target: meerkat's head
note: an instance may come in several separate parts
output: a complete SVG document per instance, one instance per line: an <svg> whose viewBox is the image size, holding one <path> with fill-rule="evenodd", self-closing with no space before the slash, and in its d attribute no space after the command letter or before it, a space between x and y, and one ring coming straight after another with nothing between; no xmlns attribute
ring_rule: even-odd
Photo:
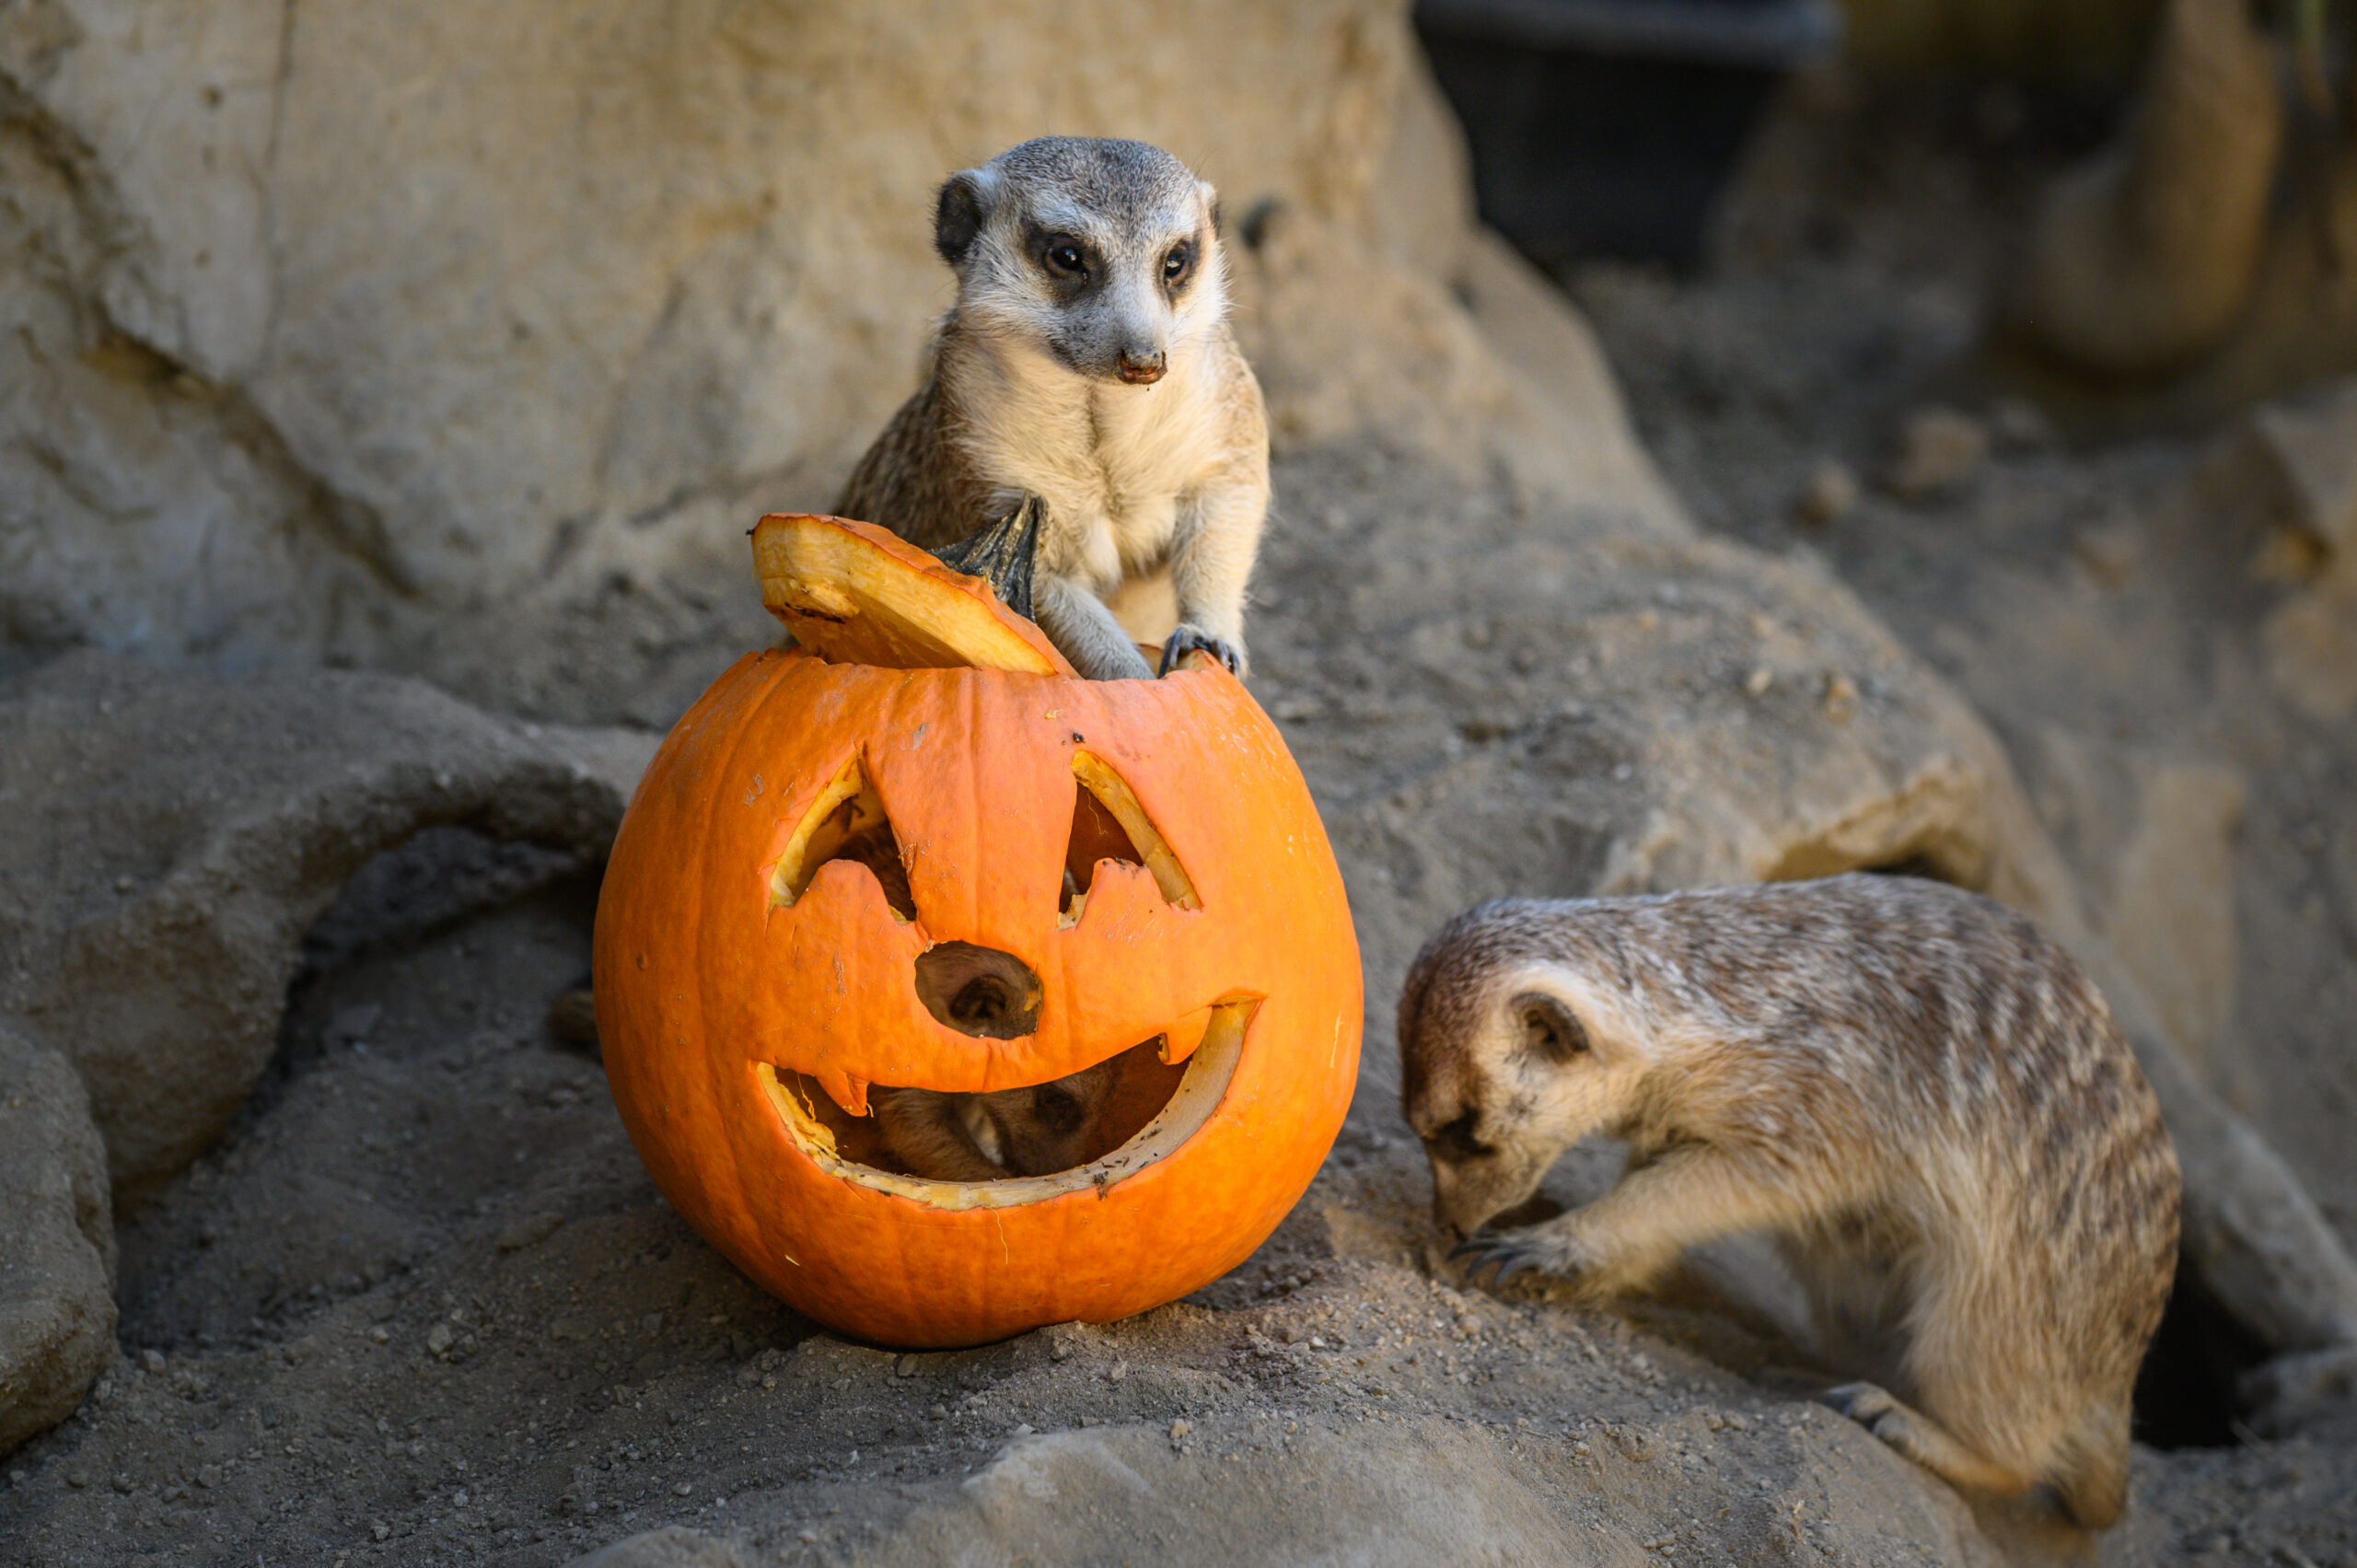
<svg viewBox="0 0 2357 1568"><path fill-rule="evenodd" d="M1558 1156L1588 1132L1615 1130L1631 1117L1654 1059L1646 1033L1628 995L1601 978L1616 970L1586 949L1558 904L1506 900L1477 907L1448 923L1428 942L1410 970L1399 1010L1403 1110L1426 1148L1434 1181L1434 1216L1444 1231L1462 1237L1533 1194Z"/></svg>
<svg viewBox="0 0 2357 1568"><path fill-rule="evenodd" d="M1115 1086L1115 1068L1109 1061L1048 1083L1016 1089L987 1092L977 1098L995 1133L1004 1163L1018 1175L1042 1175L1080 1166L1097 1154L1097 1131Z"/></svg>
<svg viewBox="0 0 2357 1568"><path fill-rule="evenodd" d="M1216 234L1216 194L1169 154L1146 144L1122 140L1058 137L1028 141L947 180L936 200L935 244L960 280L957 319L961 329L1029 343L1076 375L1144 386L1161 379L1176 351L1218 324L1225 310L1225 259Z"/></svg>

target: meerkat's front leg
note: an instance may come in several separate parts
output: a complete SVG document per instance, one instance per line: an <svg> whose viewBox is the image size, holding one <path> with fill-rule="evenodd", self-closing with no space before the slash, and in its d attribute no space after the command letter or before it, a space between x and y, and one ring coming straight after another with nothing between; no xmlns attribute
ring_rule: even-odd
<svg viewBox="0 0 2357 1568"><path fill-rule="evenodd" d="M1245 594L1267 505L1266 483L1244 477L1200 492L1181 505L1171 559L1172 583L1180 621L1165 642L1159 673L1167 674L1188 652L1202 648L1219 659L1232 673L1242 676L1248 668L1242 629Z"/></svg>
<svg viewBox="0 0 2357 1568"><path fill-rule="evenodd" d="M1104 602L1085 586L1062 576L1042 574L1033 582L1034 611L1038 624L1082 677L1092 679L1152 679L1155 675Z"/></svg>
<svg viewBox="0 0 2357 1568"><path fill-rule="evenodd" d="M1502 1233L1477 1235L1456 1249L1451 1256L1466 1260L1469 1278L1494 1269L1493 1283L1502 1284L1522 1272L1536 1270L1573 1283L1587 1294L1602 1296L1638 1288L1668 1266L1683 1249L1738 1232L1795 1223L1822 1200L1817 1192L1794 1191L1805 1183L1777 1179L1710 1145L1683 1144L1630 1170L1609 1192L1585 1206L1542 1224Z"/></svg>

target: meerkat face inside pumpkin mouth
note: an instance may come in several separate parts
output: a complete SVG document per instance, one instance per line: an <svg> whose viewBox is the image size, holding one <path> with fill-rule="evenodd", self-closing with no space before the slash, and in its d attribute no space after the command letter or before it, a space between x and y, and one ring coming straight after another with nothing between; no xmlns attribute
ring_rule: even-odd
<svg viewBox="0 0 2357 1568"><path fill-rule="evenodd" d="M1116 1052L1101 1063L1110 1079L1091 1120L1089 1141L1076 1164L1047 1174L974 1181L936 1180L896 1169L873 1117L853 1117L807 1074L761 1063L754 1068L758 1083L801 1155L838 1179L951 1210L1008 1207L1112 1186L1178 1151L1205 1123L1225 1095L1245 1047L1260 998L1225 999L1164 1033ZM1200 1041L1182 1054L1172 1041L1193 1032L1200 1027ZM1054 1082L1017 1088L1052 1091Z"/></svg>

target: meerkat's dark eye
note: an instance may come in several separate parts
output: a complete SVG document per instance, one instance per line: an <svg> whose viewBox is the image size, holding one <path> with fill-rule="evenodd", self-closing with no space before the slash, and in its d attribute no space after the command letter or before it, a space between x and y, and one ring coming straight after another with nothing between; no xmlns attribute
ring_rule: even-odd
<svg viewBox="0 0 2357 1568"><path fill-rule="evenodd" d="M1166 283L1175 283L1185 277L1190 270L1194 256L1193 247L1190 244L1183 243L1175 247L1167 254L1163 263L1163 275Z"/></svg>
<svg viewBox="0 0 2357 1568"><path fill-rule="evenodd" d="M1515 999L1512 1011L1525 1047L1533 1054L1549 1061L1562 1062L1591 1049L1585 1030L1570 1010L1555 998L1538 993L1527 993Z"/></svg>
<svg viewBox="0 0 2357 1568"><path fill-rule="evenodd" d="M1481 1143L1474 1134L1476 1114L1469 1111L1436 1131L1426 1142L1448 1158L1461 1161L1482 1157L1495 1153L1493 1146Z"/></svg>
<svg viewBox="0 0 2357 1568"><path fill-rule="evenodd" d="M1045 253L1045 261L1051 271L1070 275L1077 275L1085 271L1086 260L1078 247L1068 241L1057 241L1049 246Z"/></svg>

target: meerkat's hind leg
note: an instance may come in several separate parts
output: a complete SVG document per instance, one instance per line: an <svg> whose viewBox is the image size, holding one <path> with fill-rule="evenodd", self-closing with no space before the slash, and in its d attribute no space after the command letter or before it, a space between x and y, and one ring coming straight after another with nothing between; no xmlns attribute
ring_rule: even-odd
<svg viewBox="0 0 2357 1568"><path fill-rule="evenodd" d="M2027 1491L2036 1481L1984 1458L1934 1421L1873 1383L1856 1382L1828 1389L1818 1401L1856 1422L1894 1450L1961 1489L2011 1496Z"/></svg>

